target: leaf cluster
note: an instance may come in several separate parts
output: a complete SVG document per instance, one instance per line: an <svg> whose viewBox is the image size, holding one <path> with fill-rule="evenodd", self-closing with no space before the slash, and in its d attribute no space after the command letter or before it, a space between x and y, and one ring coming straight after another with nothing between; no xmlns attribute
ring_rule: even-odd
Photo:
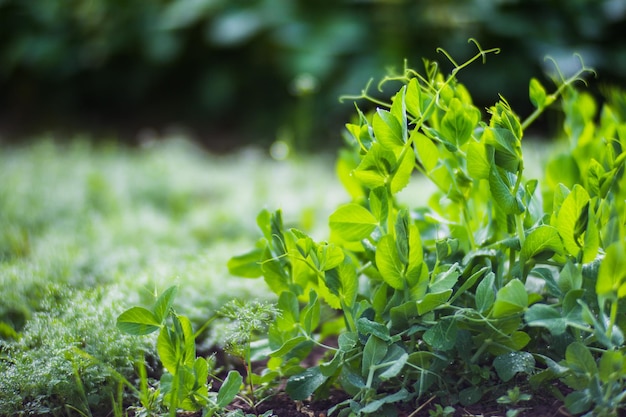
<svg viewBox="0 0 626 417"><path fill-rule="evenodd" d="M122 313L117 320L117 327L122 331L131 335L142 336L158 331L157 350L160 360L165 370L159 382L159 395L163 404L170 410L170 415L174 417L179 409L193 411L203 409L210 415L225 408L239 392L242 382L242 376L234 370L229 373L217 393L209 392L210 387L209 378L212 363L205 358L196 356L195 335L190 321L186 316L178 315L172 306L177 290L177 286L172 286L157 297L151 309L135 306Z"/></svg>
<svg viewBox="0 0 626 417"><path fill-rule="evenodd" d="M231 272L248 278L263 277L269 288L278 295L279 318L270 326L268 340L271 350L268 370L287 380L287 392L296 400L327 393L332 386L341 386L351 397L329 411L340 416L392 415L398 402L418 403L435 394L445 405L465 405L500 397L520 381L536 390L557 379L574 390L563 398L570 412L609 416L624 405L624 319L626 233L624 161L626 157L626 131L616 102L604 104L598 118L596 102L576 85L591 71L581 60L581 69L569 78L557 71L555 92L549 93L536 78L530 81L529 97L536 110L522 121L503 97L483 115L455 75L469 64L499 50L484 50L474 41L479 53L461 65L444 52L454 68L448 76L441 73L436 63L426 61L423 75L407 67L402 74L386 77L380 84L400 83L388 103L372 97L366 88L356 99L367 99L379 107L367 114L357 107L355 120L347 125L347 150L341 153L336 170L353 201L338 207L329 217L330 240L317 242L303 231L284 227L281 212L261 212L256 221L264 235L255 249L228 262ZM544 180L526 179L522 140L526 129L547 107L560 105L564 114L563 133L569 141L568 149L548 162ZM418 177L433 184L436 191L424 199L428 205L410 208L400 203L397 195ZM326 350L326 356L312 368L300 365L316 346Z"/></svg>

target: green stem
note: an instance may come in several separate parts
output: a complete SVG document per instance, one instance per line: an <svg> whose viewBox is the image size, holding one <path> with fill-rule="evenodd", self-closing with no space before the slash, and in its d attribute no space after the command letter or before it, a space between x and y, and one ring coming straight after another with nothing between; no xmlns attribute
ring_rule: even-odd
<svg viewBox="0 0 626 417"><path fill-rule="evenodd" d="M470 360L471 363L476 363L482 354L485 350L491 343L491 339L486 339L483 343L475 353Z"/></svg>

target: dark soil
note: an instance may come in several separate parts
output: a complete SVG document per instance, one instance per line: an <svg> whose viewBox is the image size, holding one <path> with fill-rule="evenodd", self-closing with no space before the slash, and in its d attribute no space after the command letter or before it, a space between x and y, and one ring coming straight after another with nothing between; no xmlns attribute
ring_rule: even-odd
<svg viewBox="0 0 626 417"><path fill-rule="evenodd" d="M319 401L293 401L285 393L280 393L265 400L258 406L256 411L259 415L270 409L276 417L327 417L327 412L329 408L345 399L345 395L339 392L333 394L327 399ZM549 394L544 397L539 393L535 393L531 401L517 408L522 410L517 417L560 417L571 416L561 402L557 401ZM506 415L507 408L498 404L477 404L467 407L457 406L454 417L493 417ZM426 403L412 407L404 407L398 411L398 417L430 417L429 411L434 410L434 404ZM234 404L235 407L240 407L247 413L255 413L251 408L244 404Z"/></svg>

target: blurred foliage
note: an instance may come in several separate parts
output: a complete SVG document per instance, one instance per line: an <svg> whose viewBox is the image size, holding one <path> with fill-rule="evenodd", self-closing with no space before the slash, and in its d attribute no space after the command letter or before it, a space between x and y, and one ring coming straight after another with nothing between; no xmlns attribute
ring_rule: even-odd
<svg viewBox="0 0 626 417"><path fill-rule="evenodd" d="M80 127L124 126L133 130L146 125L161 128L169 124L189 125L218 137L215 132L236 132L236 137L251 137L260 142L273 141L277 136L301 146L314 146L309 138L322 138L322 142L337 142L337 128L352 109L336 100L342 94L357 92L369 77L380 78L390 66L400 70L406 57L410 66L419 67L418 56L445 61L435 50L441 46L461 61L474 51L466 42L471 36L487 47L501 47L503 53L490 61L489 80L478 78L478 69L467 71L460 81L471 85L480 108L490 105L501 92L517 109L531 108L522 87L531 76L541 76L547 66L543 58L550 53L563 68L576 51L601 74L600 82L625 84L623 76L626 66L626 3L622 0L181 0L155 0L147 2L125 2L118 0L0 0L0 105L3 110L0 120L5 129L35 123L51 128L71 121Z"/></svg>

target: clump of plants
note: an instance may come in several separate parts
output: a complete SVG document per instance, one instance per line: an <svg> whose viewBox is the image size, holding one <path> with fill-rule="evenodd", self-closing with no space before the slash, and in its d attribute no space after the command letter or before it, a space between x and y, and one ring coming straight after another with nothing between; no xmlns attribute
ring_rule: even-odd
<svg viewBox="0 0 626 417"><path fill-rule="evenodd" d="M106 292L102 290L79 291L64 289L62 303L53 298L52 292L46 302L56 304L57 310L50 309L34 313L13 340L0 340L0 416L25 415L91 415L92 410L107 409L113 406L122 407L127 398L118 392L120 378L133 379L136 352L150 354L153 350L153 341L149 339L138 339L120 334L115 327L116 318L119 313L119 294L114 294L115 289L109 288Z"/></svg>
<svg viewBox="0 0 626 417"><path fill-rule="evenodd" d="M479 53L461 65L443 51L454 68L444 75L437 63L426 61L423 74L407 67L401 74L383 78L380 86L399 85L388 101L373 97L366 88L356 99L376 104L376 110L367 113L356 106L356 119L347 125L347 148L340 155L336 170L353 201L338 207L329 217L330 239L318 242L301 230L284 227L281 212L262 211L256 220L264 236L255 249L228 262L231 273L249 278L262 277L277 297L278 318L269 326L267 372L286 381L286 392L295 400L326 396L334 386L343 389L350 397L328 411L334 416L394 415L402 403L416 408L434 396L443 407L490 402L539 389L552 391L572 413L608 417L623 408L626 395L624 346L626 281L626 181L623 174L626 157L626 109L623 94L611 93L602 105L579 87L592 72L580 59L580 70L567 77L556 68L554 92L550 92L536 79L530 80L529 97L536 111L522 120L503 97L485 112L473 105L469 90L456 79L460 70L498 50L484 50L475 42ZM526 178L522 143L528 127L549 107L562 110L564 150L548 162L542 178ZM412 207L401 204L397 196L411 181L431 182L437 190L424 198L426 206ZM321 349L327 353L315 366L303 366L304 360Z"/></svg>

